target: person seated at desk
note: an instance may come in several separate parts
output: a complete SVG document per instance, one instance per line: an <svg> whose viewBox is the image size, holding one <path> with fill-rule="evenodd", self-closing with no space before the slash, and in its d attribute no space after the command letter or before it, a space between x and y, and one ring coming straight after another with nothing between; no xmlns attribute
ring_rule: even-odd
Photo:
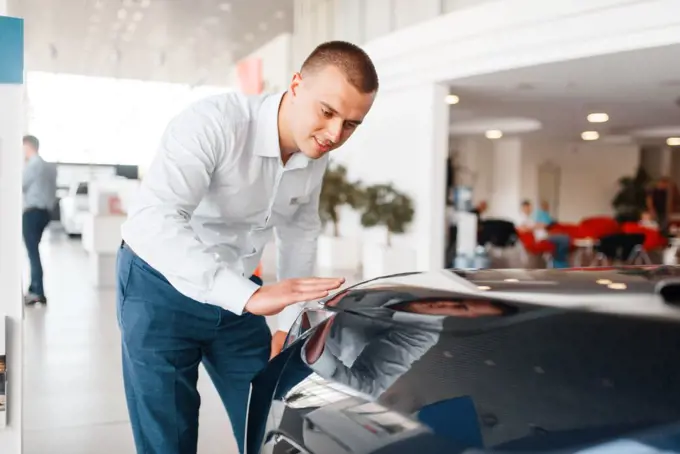
<svg viewBox="0 0 680 454"><path fill-rule="evenodd" d="M538 242L546 240L555 245L555 252L553 258L553 264L554 268L569 268L568 258L570 241L569 235L557 234L549 234L547 227L554 222L547 211L543 210L545 214L542 214L539 219L539 211L532 216L533 210L531 201L526 200L521 203L521 212L520 221L517 227L518 232L532 232L536 241Z"/></svg>
<svg viewBox="0 0 680 454"><path fill-rule="evenodd" d="M659 224L654 218L650 211L646 211L641 214L641 217L638 224L642 227L655 230L659 230Z"/></svg>

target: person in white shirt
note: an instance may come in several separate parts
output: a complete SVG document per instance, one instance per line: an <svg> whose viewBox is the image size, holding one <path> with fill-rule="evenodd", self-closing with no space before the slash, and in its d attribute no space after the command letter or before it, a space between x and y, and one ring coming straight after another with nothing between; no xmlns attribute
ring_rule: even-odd
<svg viewBox="0 0 680 454"><path fill-rule="evenodd" d="M549 234L546 216L542 213L534 213L532 203L528 200L524 200L521 205L521 210L520 219L517 226L517 231L532 231L534 238L537 242L546 240L552 243L555 247L552 263L554 268L569 268L569 251L571 240L568 235L560 234Z"/></svg>
<svg viewBox="0 0 680 454"><path fill-rule="evenodd" d="M282 347L286 333L297 317L302 302L321 298L343 285L343 278L312 278L317 238L321 229L318 209L321 184L327 165L327 154L342 145L354 132L372 107L379 85L375 67L366 53L351 43L332 41L318 46L305 61L285 93L255 96L232 93L210 97L192 104L169 123L154 160L142 182L139 193L122 228L123 241L118 256L118 318L122 336L124 386L137 452L149 454L188 454L196 452L200 398L196 388L199 364L203 362L228 412L239 449L243 453L246 413L252 379ZM249 280L272 233L278 245L277 283L261 286ZM272 336L263 316L278 314L278 331Z"/></svg>

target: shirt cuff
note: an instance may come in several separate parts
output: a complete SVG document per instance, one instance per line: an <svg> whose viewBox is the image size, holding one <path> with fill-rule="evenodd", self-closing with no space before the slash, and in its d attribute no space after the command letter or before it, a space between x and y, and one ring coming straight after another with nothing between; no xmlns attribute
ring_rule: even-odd
<svg viewBox="0 0 680 454"><path fill-rule="evenodd" d="M304 346L301 350L301 360L322 378L328 378L333 376L337 368L338 359L325 347L319 358L313 363L308 363L306 359L306 352L308 340L307 339Z"/></svg>
<svg viewBox="0 0 680 454"><path fill-rule="evenodd" d="M304 303L297 303L286 307L277 316L277 329L280 331L288 332L291 328L299 316L302 311L302 307Z"/></svg>
<svg viewBox="0 0 680 454"><path fill-rule="evenodd" d="M216 276L213 287L208 295L207 302L217 305L237 315L242 315L246 304L250 298L260 287L260 286L249 280L227 269L221 269Z"/></svg>

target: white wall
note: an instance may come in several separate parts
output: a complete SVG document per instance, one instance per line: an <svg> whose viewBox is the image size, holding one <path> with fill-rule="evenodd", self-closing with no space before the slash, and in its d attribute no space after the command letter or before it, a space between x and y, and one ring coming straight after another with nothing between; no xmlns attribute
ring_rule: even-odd
<svg viewBox="0 0 680 454"><path fill-rule="evenodd" d="M614 215L611 202L618 189L618 181L620 177L633 175L637 169L640 155L638 147L633 145L581 144L555 143L537 140L521 140L521 156L519 168L513 147L509 148L510 153L501 153L503 147L494 149L493 142L485 139L463 139L463 154L476 152L479 156L475 159L466 158L478 176L474 185L475 201L486 200L490 203L488 215L515 218L519 209L519 202L526 198L538 203L538 168L545 163L551 163L561 169L559 192L558 220L566 222L577 222L585 216Z"/></svg>
<svg viewBox="0 0 680 454"><path fill-rule="evenodd" d="M285 90L291 81L293 72L292 48L293 38L291 33L283 33L262 46L244 58L260 58L262 62L263 79L265 83L265 91L270 92L276 92ZM230 86L238 87L238 81L235 66L231 75Z"/></svg>
<svg viewBox="0 0 680 454"><path fill-rule="evenodd" d="M347 165L350 179L360 179L367 184L392 182L397 189L406 193L412 197L415 209L415 219L407 234L394 239L394 245L416 249L418 263L411 265L411 270L440 268L443 262L444 242L445 170L447 156L448 106L441 101L446 93L446 88L438 85L426 85L398 91L381 92L371 112L352 138L340 149L334 152L331 159ZM341 232L347 236L361 235L369 242L383 241L382 232L374 231L362 232L355 217L345 216L341 221Z"/></svg>
<svg viewBox="0 0 680 454"><path fill-rule="evenodd" d="M0 323L5 323L5 317L8 317L6 338L8 383L8 427L0 429L0 451L4 454L20 454L22 450L22 425L23 317L22 284L23 244L21 234L22 197L21 186L21 172L23 165L23 156L21 142L26 114L23 108L24 89L22 85L8 85L0 84L0 180L2 187L0 194L0 211L2 218L0 225L0 309ZM0 0L0 15L7 14L7 0Z"/></svg>

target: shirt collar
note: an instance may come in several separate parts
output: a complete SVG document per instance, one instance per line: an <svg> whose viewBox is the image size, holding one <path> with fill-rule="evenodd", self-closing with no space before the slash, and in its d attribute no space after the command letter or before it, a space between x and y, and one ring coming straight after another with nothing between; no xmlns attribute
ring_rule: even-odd
<svg viewBox="0 0 680 454"><path fill-rule="evenodd" d="M281 154L278 131L278 115L279 109L283 96L286 92L281 92L265 96L258 113L256 128L256 135L254 152L257 156L275 158L280 158ZM295 153L290 159L288 168L302 168L307 167L310 159L301 153Z"/></svg>

